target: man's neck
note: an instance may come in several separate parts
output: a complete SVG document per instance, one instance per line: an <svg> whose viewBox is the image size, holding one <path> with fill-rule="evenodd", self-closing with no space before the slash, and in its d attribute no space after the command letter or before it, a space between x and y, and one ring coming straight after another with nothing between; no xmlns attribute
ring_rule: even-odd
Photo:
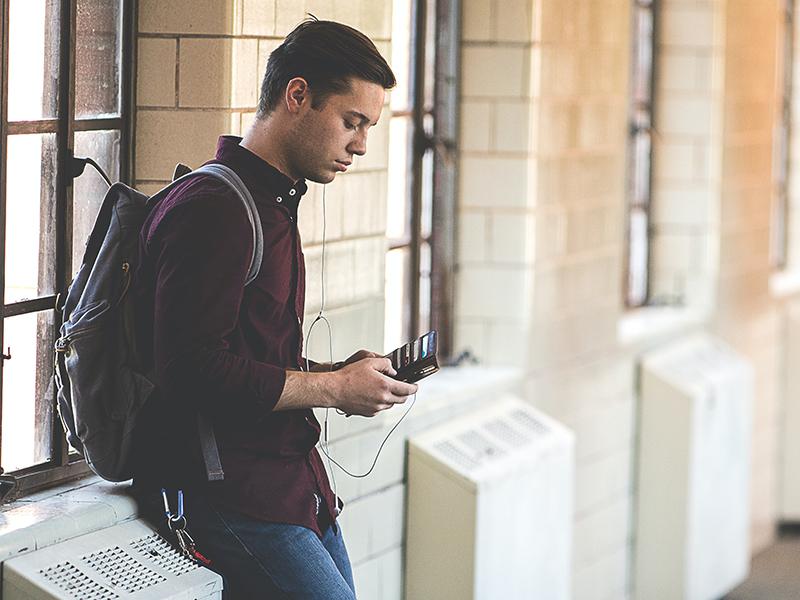
<svg viewBox="0 0 800 600"><path fill-rule="evenodd" d="M265 119L257 119L249 128L243 137L240 145L258 156L270 165L285 175L294 182L300 178L291 173L281 149L281 141L283 137L276 123L268 117Z"/></svg>

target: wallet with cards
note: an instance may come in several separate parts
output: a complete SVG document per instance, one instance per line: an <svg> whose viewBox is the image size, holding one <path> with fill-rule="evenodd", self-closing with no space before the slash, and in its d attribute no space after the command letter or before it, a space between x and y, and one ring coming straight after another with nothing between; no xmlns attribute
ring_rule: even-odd
<svg viewBox="0 0 800 600"><path fill-rule="evenodd" d="M432 330L419 338L396 349L385 357L391 361L393 367L396 371L395 379L410 383L414 383L440 370L437 359L437 332Z"/></svg>

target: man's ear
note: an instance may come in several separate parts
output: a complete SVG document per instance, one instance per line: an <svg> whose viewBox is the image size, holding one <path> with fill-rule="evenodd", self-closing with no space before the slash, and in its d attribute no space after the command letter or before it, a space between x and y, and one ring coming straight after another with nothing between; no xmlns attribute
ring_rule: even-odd
<svg viewBox="0 0 800 600"><path fill-rule="evenodd" d="M310 92L308 84L304 78L300 77L296 77L287 82L285 97L285 101L288 111L293 114L298 113L304 105L310 103Z"/></svg>

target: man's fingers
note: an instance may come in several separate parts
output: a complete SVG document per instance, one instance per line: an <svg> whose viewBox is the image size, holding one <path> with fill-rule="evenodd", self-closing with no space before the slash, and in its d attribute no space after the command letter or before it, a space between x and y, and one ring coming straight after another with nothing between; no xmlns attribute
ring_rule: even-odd
<svg viewBox="0 0 800 600"><path fill-rule="evenodd" d="M391 377L397 374L392 365L390 360L386 358L381 357L379 358L373 358L369 360L373 361L371 363L374 369Z"/></svg>
<svg viewBox="0 0 800 600"><path fill-rule="evenodd" d="M417 391L417 385L394 380L393 379L390 388L390 392L395 396L406 397L415 394Z"/></svg>
<svg viewBox="0 0 800 600"><path fill-rule="evenodd" d="M348 358L345 362L348 364L362 360L366 358L381 358L382 355L365 349L361 349L355 353Z"/></svg>

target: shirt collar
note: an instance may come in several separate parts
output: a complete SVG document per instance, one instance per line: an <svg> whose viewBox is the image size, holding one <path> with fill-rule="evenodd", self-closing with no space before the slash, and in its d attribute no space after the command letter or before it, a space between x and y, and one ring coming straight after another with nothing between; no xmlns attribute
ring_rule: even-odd
<svg viewBox="0 0 800 600"><path fill-rule="evenodd" d="M307 184L302 178L294 182L284 174L248 149L240 145L241 137L230 135L219 136L215 159L233 168L242 178L247 186L258 196L265 196L277 203L296 208L300 199L307 191Z"/></svg>

